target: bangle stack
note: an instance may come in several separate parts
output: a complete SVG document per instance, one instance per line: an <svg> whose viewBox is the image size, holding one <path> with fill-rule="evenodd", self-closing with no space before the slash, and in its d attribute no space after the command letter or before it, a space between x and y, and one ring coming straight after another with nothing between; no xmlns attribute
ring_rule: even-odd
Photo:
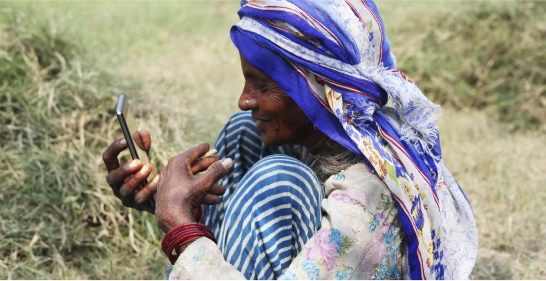
<svg viewBox="0 0 546 281"><path fill-rule="evenodd" d="M216 240L212 232L206 225L198 223L188 223L177 227L169 231L165 236L162 242L162 248L172 264L174 265L178 257L179 253L176 253L175 250L179 247L183 245L191 242L201 237L206 237L216 243ZM173 254L174 251L176 254Z"/></svg>

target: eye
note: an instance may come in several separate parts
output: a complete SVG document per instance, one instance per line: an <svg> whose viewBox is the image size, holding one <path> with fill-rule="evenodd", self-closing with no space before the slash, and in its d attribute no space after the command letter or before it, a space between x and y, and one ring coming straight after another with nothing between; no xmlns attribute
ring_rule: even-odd
<svg viewBox="0 0 546 281"><path fill-rule="evenodd" d="M268 84L263 81L258 80L254 80L253 83L253 87L259 91L263 93L267 91L269 87L268 88Z"/></svg>

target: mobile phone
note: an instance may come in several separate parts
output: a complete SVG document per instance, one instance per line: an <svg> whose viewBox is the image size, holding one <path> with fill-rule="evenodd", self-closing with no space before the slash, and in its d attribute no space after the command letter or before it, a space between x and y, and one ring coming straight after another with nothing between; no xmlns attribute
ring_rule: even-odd
<svg viewBox="0 0 546 281"><path fill-rule="evenodd" d="M139 147L136 143L134 139L134 134L138 133L138 129L137 124L130 110L128 100L126 95L122 94L119 98L117 103L116 110L116 114L120 124L123 134L128 146L128 148L133 159L138 159L145 164L150 163L147 153ZM149 173L148 180L152 178L154 173Z"/></svg>

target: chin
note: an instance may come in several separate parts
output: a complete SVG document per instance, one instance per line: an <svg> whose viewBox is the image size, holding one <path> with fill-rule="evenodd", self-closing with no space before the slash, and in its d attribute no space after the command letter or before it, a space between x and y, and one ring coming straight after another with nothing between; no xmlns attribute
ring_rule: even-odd
<svg viewBox="0 0 546 281"><path fill-rule="evenodd" d="M277 139L272 139L265 137L264 138L263 134L261 139L265 146L278 146L283 145L288 143L288 142Z"/></svg>

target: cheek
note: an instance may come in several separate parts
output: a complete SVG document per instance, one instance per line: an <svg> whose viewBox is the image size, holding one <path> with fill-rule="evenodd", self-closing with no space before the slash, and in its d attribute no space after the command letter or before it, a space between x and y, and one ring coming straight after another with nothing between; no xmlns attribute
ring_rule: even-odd
<svg viewBox="0 0 546 281"><path fill-rule="evenodd" d="M288 113L287 117L291 123L298 124L307 123L308 119L304 112L294 103L292 104L291 104L288 110L289 114Z"/></svg>
<svg viewBox="0 0 546 281"><path fill-rule="evenodd" d="M271 138L273 138L283 142L289 142L303 138L309 133L309 126L312 130L313 127L308 118L291 97L279 89L269 89L269 91L261 96L261 109L268 112L274 121L269 124L268 129L264 132Z"/></svg>
<svg viewBox="0 0 546 281"><path fill-rule="evenodd" d="M283 117L283 124L282 129L285 134L289 134L292 137L300 137L307 134L310 126L311 128L312 126L304 112L292 101L292 104L287 108L287 113Z"/></svg>
<svg viewBox="0 0 546 281"><path fill-rule="evenodd" d="M277 116L277 120L283 124L281 125L289 125L301 119L300 114L300 108L296 105L294 101L286 95L273 95L268 98L268 103L272 112Z"/></svg>

